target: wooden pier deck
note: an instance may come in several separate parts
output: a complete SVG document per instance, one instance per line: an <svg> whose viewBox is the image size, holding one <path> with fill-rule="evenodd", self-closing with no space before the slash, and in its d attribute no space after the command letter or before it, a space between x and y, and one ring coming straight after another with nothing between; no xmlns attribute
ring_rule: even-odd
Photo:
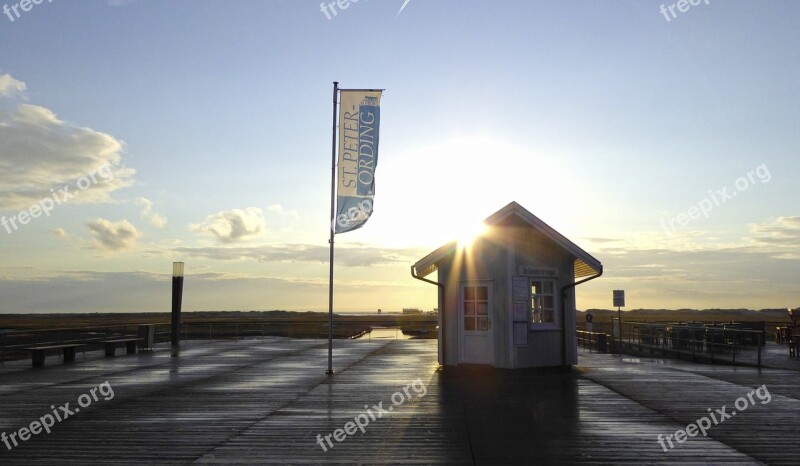
<svg viewBox="0 0 800 466"><path fill-rule="evenodd" d="M642 361L581 352L579 369L570 373L543 373L472 368L442 371L436 364L436 340L335 341L335 377L325 376L327 341L266 339L185 344L174 358L166 347L151 353L104 358L88 354L65 366L50 358L42 370L11 364L0 370L0 431L10 435L69 401L73 416L9 450L0 442L0 464L150 464L231 463L240 464L604 464L680 463L797 464L800 453L800 388L800 371L700 366L688 363ZM760 384L766 384L773 399L767 404L758 404L708 431L708 437L695 437L665 453L657 440L658 434L670 434L705 414L707 409L728 405ZM316 440L341 429L359 415L369 423L339 443L333 437L325 452ZM106 382L113 388L113 399L100 398L77 413L79 397ZM387 410L379 417L373 405Z"/></svg>

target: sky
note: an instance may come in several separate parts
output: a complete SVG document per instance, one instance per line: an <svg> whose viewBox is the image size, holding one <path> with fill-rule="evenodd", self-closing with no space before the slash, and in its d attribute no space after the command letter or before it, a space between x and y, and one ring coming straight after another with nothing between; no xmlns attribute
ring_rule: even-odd
<svg viewBox="0 0 800 466"><path fill-rule="evenodd" d="M647 0L585 1L351 0L334 7L306 0L208 1L105 0L53 1L22 5L15 0L0 0L0 221L0 313L169 311L172 261L185 261L184 310L327 310L332 88L384 88L374 213L363 229L336 236L335 310L342 312L436 307L436 288L412 279L408 268L429 252L475 226L514 200L603 262L605 274L577 289L578 308L611 308L613 289L626 289L627 308L771 308L800 306L800 183L800 3L793 1L700 0L697 5Z"/></svg>

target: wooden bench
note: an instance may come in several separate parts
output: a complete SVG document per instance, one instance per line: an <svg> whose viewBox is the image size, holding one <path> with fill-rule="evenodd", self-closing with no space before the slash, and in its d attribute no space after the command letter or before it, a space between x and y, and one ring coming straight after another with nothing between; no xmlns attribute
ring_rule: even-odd
<svg viewBox="0 0 800 466"><path fill-rule="evenodd" d="M32 365L35 367L40 367L44 365L45 357L45 352L48 350L62 349L64 362L73 362L75 359L75 355L76 349L85 346L82 344L62 344L60 345L50 345L30 347L24 349L32 352Z"/></svg>
<svg viewBox="0 0 800 466"><path fill-rule="evenodd" d="M108 340L101 341L105 348L105 354L107 357L111 357L115 356L117 344L125 343L127 350L127 354L136 354L137 350L137 343L141 340L137 337L133 337L129 338L123 338Z"/></svg>

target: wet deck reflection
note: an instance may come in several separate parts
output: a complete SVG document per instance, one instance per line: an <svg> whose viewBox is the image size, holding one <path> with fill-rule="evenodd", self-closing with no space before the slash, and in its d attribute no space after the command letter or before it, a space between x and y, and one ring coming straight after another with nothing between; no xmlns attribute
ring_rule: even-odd
<svg viewBox="0 0 800 466"><path fill-rule="evenodd" d="M722 462L737 463L780 462L797 454L798 372L698 366L688 364L623 361L607 355L582 354L580 371L566 374L468 368L441 371L436 365L436 341L383 339L336 341L335 362L338 373L332 378L325 376L327 343L322 340L245 340L185 346L175 358L166 350L111 359L89 356L69 365L52 364L41 370L4 368L0 373L0 431L13 432L51 411L48 407L74 401L89 389L107 380L115 390L112 401L98 401L66 421L10 450L0 443L0 464L37 464L102 462L219 463L477 464ZM709 438L694 438L665 454L656 435L673 433L711 408L731 402L749 386L765 383L772 387L774 400L709 433ZM331 434L381 403L386 412L340 442L332 437L324 450L316 439ZM750 444L740 437L750 429L754 434Z"/></svg>

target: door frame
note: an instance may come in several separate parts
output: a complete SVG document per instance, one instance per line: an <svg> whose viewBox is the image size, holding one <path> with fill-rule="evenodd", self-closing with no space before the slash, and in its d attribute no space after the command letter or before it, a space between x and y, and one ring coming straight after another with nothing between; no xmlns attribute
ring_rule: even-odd
<svg viewBox="0 0 800 466"><path fill-rule="evenodd" d="M458 364L487 364L493 367L495 361L494 348L495 310L494 295L494 281L489 279L471 280L458 282L458 299L456 312L458 343ZM489 363L478 363L470 361L465 361L464 352L465 339L464 330L464 312L464 288L468 286L485 286L488 288L487 305L487 314L489 322L489 329L486 331L487 335L490 354Z"/></svg>

